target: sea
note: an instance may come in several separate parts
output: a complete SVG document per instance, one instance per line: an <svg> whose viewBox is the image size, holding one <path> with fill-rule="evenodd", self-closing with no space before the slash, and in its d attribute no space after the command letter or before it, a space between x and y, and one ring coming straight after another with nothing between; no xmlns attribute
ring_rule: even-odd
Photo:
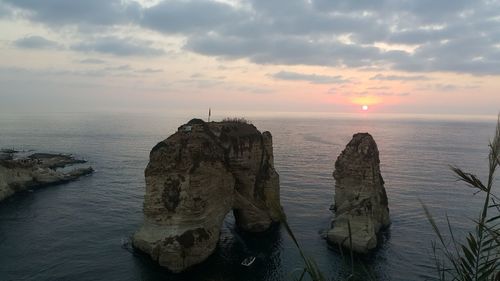
<svg viewBox="0 0 500 281"><path fill-rule="evenodd" d="M432 245L437 237L424 213L423 204L427 206L444 233L448 233L447 216L458 239L473 228L472 222L479 214L483 196L456 179L449 166L456 165L485 179L488 167L488 144L495 131L496 116L473 118L465 116L359 115L339 115L322 116L254 116L248 119L261 131L269 131L273 134L275 167L280 177L282 205L287 215L289 224L306 256L314 260L328 280L343 280L355 270L357 280L381 280L404 281L431 280L436 276ZM304 265L299 253L283 226L277 225L262 234L247 234L236 228L232 214L227 213L216 252L206 261L183 274L173 274L157 265L146 256L133 250L130 245L130 238L141 225L143 196L145 190L144 173L151 147L175 132L179 126L190 120L190 116L142 113L82 113L10 114L0 113L0 147L26 151L68 153L87 160L95 170L94 174L69 183L41 188L17 194L0 203L0 280L143 280L270 281L293 280L299 276ZM329 209L333 203L334 189L333 171L335 160L356 132L368 132L374 137L380 152L381 170L387 192L392 224L380 236L378 249L365 256L353 256L354 266L349 253L327 243L323 237L334 215ZM243 267L240 262L249 256L257 256L251 267Z"/></svg>

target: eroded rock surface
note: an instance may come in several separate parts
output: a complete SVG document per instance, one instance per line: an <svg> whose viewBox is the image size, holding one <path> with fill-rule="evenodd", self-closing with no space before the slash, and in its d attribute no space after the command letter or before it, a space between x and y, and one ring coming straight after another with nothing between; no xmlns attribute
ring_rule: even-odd
<svg viewBox="0 0 500 281"><path fill-rule="evenodd" d="M279 178L274 168L273 159L272 138L269 132L260 133L253 125L239 122L213 122L207 123L198 119L194 119L179 128L177 132L155 146L150 153L150 161L145 171L146 187L144 206L144 223L133 239L134 247L148 254L155 261L174 272L179 272L206 259L215 250L223 221L227 213L233 210L238 227L251 232L260 232L268 229L273 222L277 222L280 216L279 189Z"/></svg>
<svg viewBox="0 0 500 281"><path fill-rule="evenodd" d="M17 192L26 190L42 186L57 184L74 180L82 176L93 172L92 167L79 168L68 171L55 170L61 168L74 164L85 163L85 161L76 159L69 155L58 154L36 153L31 155L26 158L13 158L17 151L4 149L0 151L0 201Z"/></svg>
<svg viewBox="0 0 500 281"><path fill-rule="evenodd" d="M388 202L383 179L380 170L379 152L376 143L369 133L359 133L354 135L352 139L338 158L335 164L333 175L335 179L335 218L333 222L333 229L328 231L327 239L331 242L349 247L349 223L351 228L352 248L354 252L365 253L377 246L377 234L381 228L386 227L390 224Z"/></svg>

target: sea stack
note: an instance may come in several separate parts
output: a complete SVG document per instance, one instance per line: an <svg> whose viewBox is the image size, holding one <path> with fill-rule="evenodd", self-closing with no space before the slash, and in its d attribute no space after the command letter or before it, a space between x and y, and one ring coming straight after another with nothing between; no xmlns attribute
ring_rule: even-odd
<svg viewBox="0 0 500 281"><path fill-rule="evenodd" d="M223 221L228 212L233 211L237 226L246 231L253 232L261 232L267 230L273 222L278 222L280 217L279 178L274 168L273 157L272 138L269 132L260 133L256 127L241 120L232 120L220 122L205 122L199 119L194 119L178 128L177 132L155 146L150 153L150 160L145 171L146 190L143 208L144 212L144 223L133 238L133 245L137 249L148 254L152 259L173 272L180 272L207 259L215 250Z"/></svg>
<svg viewBox="0 0 500 281"><path fill-rule="evenodd" d="M379 151L373 137L367 133L356 133L336 161L333 176L335 180L335 218L332 223L333 228L328 231L327 237L328 241L350 248L349 231L352 238L352 251L359 253L365 253L377 246L377 235L379 230L390 225L388 201L380 168Z"/></svg>

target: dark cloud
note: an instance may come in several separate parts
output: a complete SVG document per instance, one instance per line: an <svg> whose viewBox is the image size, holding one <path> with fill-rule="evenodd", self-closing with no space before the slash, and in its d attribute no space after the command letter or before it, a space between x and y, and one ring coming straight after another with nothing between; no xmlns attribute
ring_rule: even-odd
<svg viewBox="0 0 500 281"><path fill-rule="evenodd" d="M141 24L152 29L167 33L183 33L200 32L204 33L210 30L221 28L234 22L238 22L243 16L246 17L248 16L229 5L224 3L209 1L163 1L152 7L144 9Z"/></svg>
<svg viewBox="0 0 500 281"><path fill-rule="evenodd" d="M140 14L140 6L137 2L116 0L75 0L71 1L63 0L46 0L42 1L34 0L2 0L2 3L9 5L11 7L26 11L27 17L31 20L55 26L60 26L61 24L76 25L84 24L101 25L106 25L121 24L136 21Z"/></svg>
<svg viewBox="0 0 500 281"><path fill-rule="evenodd" d="M426 76L420 75L405 76L399 75L388 75L378 74L370 78L370 80L392 81L417 81L430 80L430 78Z"/></svg>
<svg viewBox="0 0 500 281"><path fill-rule="evenodd" d="M256 37L264 35L271 37L276 35L283 36L322 36L326 34L333 35L349 34L355 31L362 34L367 38L373 35L385 34L385 26L376 22L376 18L369 16L352 15L347 13L326 13L317 10L310 4L302 0L274 1L267 1L255 0L245 2L250 6L250 10L245 10L246 13L236 21L229 25L225 25L219 32L229 36L240 36L244 34L251 37Z"/></svg>
<svg viewBox="0 0 500 281"><path fill-rule="evenodd" d="M500 74L500 48L497 47L500 42L500 37L485 30L475 29L470 30L470 26L456 33L463 33L452 38L444 40L425 43L419 46L412 57L395 62L395 67L402 70L411 71L435 71L437 70L444 71L479 74ZM500 20L495 23L490 23L500 25Z"/></svg>
<svg viewBox="0 0 500 281"><path fill-rule="evenodd" d="M343 12L347 13L366 12L373 14L388 16L396 16L401 23L405 23L405 21L413 21L420 24L427 23L440 23L449 19L464 11L476 8L477 4L467 0L444 0L440 1L428 0L403 1L399 0L382 0L378 1L364 0L355 1L345 0L338 0L334 1L326 0L315 0L311 3L318 10L326 12Z"/></svg>
<svg viewBox="0 0 500 281"><path fill-rule="evenodd" d="M381 55L380 50L375 47L351 45L329 40L305 40L301 38L273 37L254 38L244 37L223 37L219 35L211 34L205 35L193 36L188 39L185 47L189 50L206 55L215 56L232 59L247 58L253 62L261 64L276 64L295 65L302 64L306 65L345 66L354 67L369 66L375 62L371 59Z"/></svg>
<svg viewBox="0 0 500 281"><path fill-rule="evenodd" d="M255 63L268 64L295 64L354 67L362 68L387 67L391 69L418 72L444 71L477 74L500 74L500 37L498 16L490 11L500 9L500 3L488 1L439 1L439 3L424 1L343 1L303 1L296 0L284 1L273 1L255 0L247 2L250 8L248 16L224 26L189 35L186 45L186 49L202 54L227 58L246 58ZM386 50L375 47L375 43L415 45L415 51L395 50Z"/></svg>
<svg viewBox="0 0 500 281"><path fill-rule="evenodd" d="M11 15L11 10L6 5L2 5L1 1L0 3L0 18L5 17Z"/></svg>
<svg viewBox="0 0 500 281"><path fill-rule="evenodd" d="M333 76L324 75L310 74L305 74L293 72L281 71L273 74L271 76L276 79L282 80L301 81L307 81L313 84L341 84L351 82L347 79L346 79L339 75Z"/></svg>
<svg viewBox="0 0 500 281"><path fill-rule="evenodd" d="M119 56L156 56L163 55L165 52L161 49L153 47L151 42L139 40L131 38L107 37L101 37L93 40L79 43L72 46L71 49L76 51L89 52L95 52L114 55Z"/></svg>
<svg viewBox="0 0 500 281"><path fill-rule="evenodd" d="M27 36L16 40L12 43L17 47L21 48L34 49L57 49L62 47L61 45L54 41L49 40L43 37L35 35L31 36Z"/></svg>
<svg viewBox="0 0 500 281"><path fill-rule="evenodd" d="M414 29L394 32L388 35L387 42L398 44L417 45L421 44L435 41L440 40L446 40L448 37L447 30L443 28L444 29Z"/></svg>
<svg viewBox="0 0 500 281"><path fill-rule="evenodd" d="M97 25L113 27L130 23L168 35L182 35L186 38L184 49L200 54L228 59L247 59L257 64L313 65L344 67L353 67L361 69L388 69L412 72L425 72L442 71L459 73L500 75L500 36L498 12L500 8L500 1L482 0L475 1L463 0L404 0L359 1L343 0L243 0L233 5L211 0L162 1L150 7L144 7L134 1L110 0L74 0L70 3L66 0L0 0L0 12L7 7L23 10L26 18L53 27L72 25L81 27ZM158 55L164 52L147 44L116 44L116 40L103 40L76 45L73 50L94 51L119 55ZM393 47L387 49L381 48L379 42ZM397 49L393 44L407 46Z"/></svg>

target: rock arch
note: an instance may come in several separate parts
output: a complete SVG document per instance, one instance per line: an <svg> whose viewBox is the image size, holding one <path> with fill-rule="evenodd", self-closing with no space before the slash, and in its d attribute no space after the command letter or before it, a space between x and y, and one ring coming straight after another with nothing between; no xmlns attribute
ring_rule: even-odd
<svg viewBox="0 0 500 281"><path fill-rule="evenodd" d="M199 119L194 119L178 128L177 132L158 144L151 150L149 163L145 171L146 191L144 202L144 223L132 239L134 247L146 253L161 265L174 272L180 272L191 266L202 262L214 252L219 238L220 228L227 213L233 210L237 226L249 232L260 232L268 229L273 222L277 222L280 216L279 177L274 168L272 138L269 132L260 133L255 126L240 121L214 122L207 123Z"/></svg>

